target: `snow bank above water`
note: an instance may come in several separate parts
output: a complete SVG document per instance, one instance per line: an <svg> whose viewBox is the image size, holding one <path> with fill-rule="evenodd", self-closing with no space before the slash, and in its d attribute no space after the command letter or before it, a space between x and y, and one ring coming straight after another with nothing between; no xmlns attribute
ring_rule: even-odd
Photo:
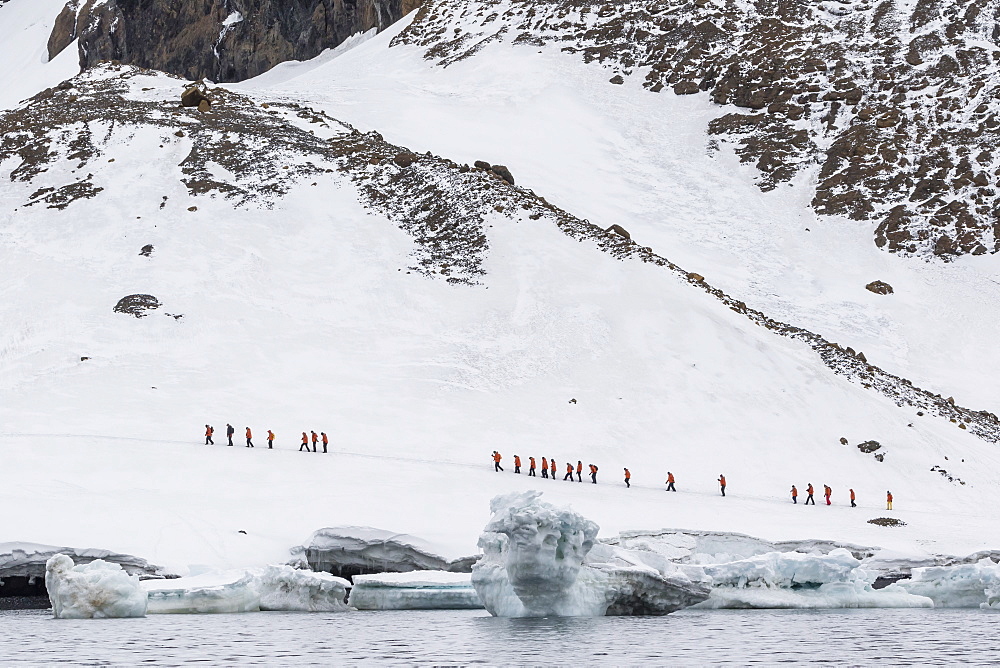
<svg viewBox="0 0 1000 668"><path fill-rule="evenodd" d="M73 560L64 554L57 554L49 559L46 565L46 586L56 619L72 619L142 617L147 613L147 594L140 586L138 577L128 575L121 566L98 559L86 564L74 565Z"/></svg>
<svg viewBox="0 0 1000 668"><path fill-rule="evenodd" d="M473 558L449 559L441 555L441 549L415 536L368 527L347 526L343 527L330 527L318 530L303 544L290 549L293 556L292 565L308 567L316 571L333 572L343 575L352 575L364 573L426 571L440 571L469 572Z"/></svg>
<svg viewBox="0 0 1000 668"><path fill-rule="evenodd" d="M912 594L928 597L933 601L935 607L954 608L1000 608L1000 601L997 594L1000 589L1000 565L986 558L976 563L947 566L917 568L913 570L911 578L899 582L895 585Z"/></svg>

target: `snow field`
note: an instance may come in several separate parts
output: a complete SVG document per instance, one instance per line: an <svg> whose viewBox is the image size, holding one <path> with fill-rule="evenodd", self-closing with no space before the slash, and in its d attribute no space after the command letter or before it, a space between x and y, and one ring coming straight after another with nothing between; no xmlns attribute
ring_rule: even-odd
<svg viewBox="0 0 1000 668"><path fill-rule="evenodd" d="M109 138L108 160L93 176L103 193L60 212L22 205L36 187L75 181L70 165L54 165L36 184L9 183L11 161L0 166L0 229L5 279L0 288L0 503L31 510L3 516L0 531L7 539L110 549L134 554L178 572L282 563L292 548L321 526L364 525L422 536L451 558L473 553L493 495L535 489L597 521L607 535L633 528L683 527L742 532L773 540L815 537L877 545L917 555L933 552L964 554L1000 545L995 513L1000 450L939 419L923 418L831 373L807 347L761 329L657 267L616 260L540 221L493 216L488 222L490 249L483 286L457 287L407 274L412 241L392 223L363 209L351 184L335 173L302 184L274 206L234 210L224 200L189 196L179 179L187 141L158 130L118 128ZM989 258L955 264L975 279L951 280L959 269L941 269L941 287L926 292L927 309L905 323L870 300L840 306L816 295L845 294L847 282L829 282L839 266L880 267L898 264L828 222L818 244L788 230L801 221L801 192L761 196L741 168L693 156L704 139L696 129L712 110L697 99L684 100L605 85L596 72L562 56L528 50L499 51L438 72L405 49L385 50L385 33L285 84L280 95L311 100L364 130L375 126L393 141L465 161L505 162L520 182L577 214L623 225L657 250L747 301L828 334L872 330L871 341L895 338L892 354L915 351L908 363L925 374L991 401L994 394L983 324L991 315L974 287L989 276ZM513 455L598 464L600 485L533 479L511 474ZM836 507L800 508L787 502L789 486L832 485ZM133 292L154 294L164 305L141 320L111 312L118 299ZM297 453L299 433L315 429L331 435L331 455ZM969 352L943 375L938 359L923 352L951 340ZM883 514L885 489L892 489L904 528L886 529L865 522ZM224 423L255 431L257 448L225 448ZM859 453L853 444L872 438L886 445L885 463ZM165 99L180 92L176 81L149 78ZM201 446L204 423L216 426L216 447ZM493 474L489 452L503 452L505 474ZM667 469L677 475L677 495L661 490ZM962 487L929 470L936 464L968 483ZM277 451L263 452L267 428L277 433ZM947 302L968 313L956 331ZM728 477L727 499L716 496L719 472ZM847 508L847 487L858 491L860 509ZM901 282L931 270L898 268ZM619 478L627 465L634 487L626 491ZM763 219L788 236L761 233ZM144 244L156 246L151 258L137 255Z"/></svg>

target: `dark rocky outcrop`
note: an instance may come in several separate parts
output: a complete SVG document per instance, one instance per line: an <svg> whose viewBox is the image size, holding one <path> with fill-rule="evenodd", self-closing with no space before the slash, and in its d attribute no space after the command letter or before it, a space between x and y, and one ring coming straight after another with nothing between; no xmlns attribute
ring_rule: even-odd
<svg viewBox="0 0 1000 668"><path fill-rule="evenodd" d="M147 244L142 247L139 254L141 256L150 257L154 251L154 246L151 244Z"/></svg>
<svg viewBox="0 0 1000 668"><path fill-rule="evenodd" d="M132 315L137 318L141 318L147 315L146 311L159 308L160 304L158 300L154 296L145 294L134 294L121 298L114 308L114 312Z"/></svg>
<svg viewBox="0 0 1000 668"><path fill-rule="evenodd" d="M631 235L626 229L621 226L617 224L614 224L605 229L605 232L616 234L626 239L631 240Z"/></svg>
<svg viewBox="0 0 1000 668"><path fill-rule="evenodd" d="M892 286L885 282L878 280L869 283L865 286L867 290L876 294L883 295L887 295L895 293Z"/></svg>
<svg viewBox="0 0 1000 668"><path fill-rule="evenodd" d="M70 0L57 18L48 43L48 52L51 59L78 38L81 67L87 68L106 60L166 71L192 80L207 79L222 82L238 81L261 74L279 63L290 60L305 60L339 44L352 34L375 28L382 30L421 4L419 0L205 0L179 2L175 0Z"/></svg>
<svg viewBox="0 0 1000 668"><path fill-rule="evenodd" d="M870 440L859 444L857 446L860 451L864 453L869 454L874 452L882 447L880 443L874 440Z"/></svg>

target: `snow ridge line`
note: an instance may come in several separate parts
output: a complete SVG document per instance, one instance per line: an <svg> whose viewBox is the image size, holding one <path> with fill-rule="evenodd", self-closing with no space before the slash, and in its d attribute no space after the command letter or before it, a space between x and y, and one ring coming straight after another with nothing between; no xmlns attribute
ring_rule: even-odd
<svg viewBox="0 0 1000 668"><path fill-rule="evenodd" d="M993 412L970 410L867 362L864 356L810 331L772 318L706 282L704 277L684 269L646 247L560 209L528 189L508 183L491 171L457 164L450 160L427 154L420 156L384 141L376 131L362 135L356 131L345 142L341 168L354 179L369 206L415 234L414 227L424 225L430 234L440 225L450 234L438 237L432 260L442 262L439 272L451 282L473 284L472 278L484 273L479 264L487 249L482 223L489 213L526 214L529 220L547 219L573 239L594 241L599 249L622 260L638 260L664 267L694 287L700 288L735 312L778 335L800 341L812 348L831 371L893 400L899 406L911 406L948 420L987 442L1000 442L1000 421ZM434 261L421 267L425 275L434 275ZM454 266L464 269L464 276L450 276ZM463 233L475 236L463 239Z"/></svg>

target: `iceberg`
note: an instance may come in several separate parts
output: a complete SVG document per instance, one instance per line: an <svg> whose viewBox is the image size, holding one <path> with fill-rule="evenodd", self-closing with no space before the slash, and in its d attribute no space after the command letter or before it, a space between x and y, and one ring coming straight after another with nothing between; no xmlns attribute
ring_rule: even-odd
<svg viewBox="0 0 1000 668"><path fill-rule="evenodd" d="M408 573L391 573L360 575L354 577L349 602L350 606L360 610L468 609L480 609L484 607L472 585L470 574L439 571L419 571Z"/></svg>
<svg viewBox="0 0 1000 668"><path fill-rule="evenodd" d="M57 554L48 559L46 565L45 584L56 618L67 619L143 617L147 611L147 594L141 587L137 576L130 575L118 564L96 559L86 564L75 565L72 559L64 554Z"/></svg>
<svg viewBox="0 0 1000 668"><path fill-rule="evenodd" d="M267 611L341 612L347 610L347 590L352 585L346 580L327 573L296 569L286 565L272 565L266 567L256 575L255 583L260 599L260 610Z"/></svg>
<svg viewBox="0 0 1000 668"><path fill-rule="evenodd" d="M909 580L901 580L895 585L912 594L928 597L934 602L935 607L954 608L1000 608L996 595L1000 586L1000 565L988 558L984 558L975 563L914 568Z"/></svg>
<svg viewBox="0 0 1000 668"><path fill-rule="evenodd" d="M261 569L208 573L193 577L162 581L148 581L143 583L149 595L149 614L235 613L265 611L339 612L347 610L346 597L350 582L329 574L295 569L286 565L272 565Z"/></svg>
<svg viewBox="0 0 1000 668"><path fill-rule="evenodd" d="M610 547L596 552L591 560L586 559L595 545L599 526L568 508L559 508L539 500L542 492L531 491L495 497L491 502L492 516L479 540L483 556L472 568L472 584L486 608L493 616L510 617L636 615L663 615L709 598L709 587L703 582L693 580L675 566L661 559L667 571L662 572L624 550Z"/></svg>

